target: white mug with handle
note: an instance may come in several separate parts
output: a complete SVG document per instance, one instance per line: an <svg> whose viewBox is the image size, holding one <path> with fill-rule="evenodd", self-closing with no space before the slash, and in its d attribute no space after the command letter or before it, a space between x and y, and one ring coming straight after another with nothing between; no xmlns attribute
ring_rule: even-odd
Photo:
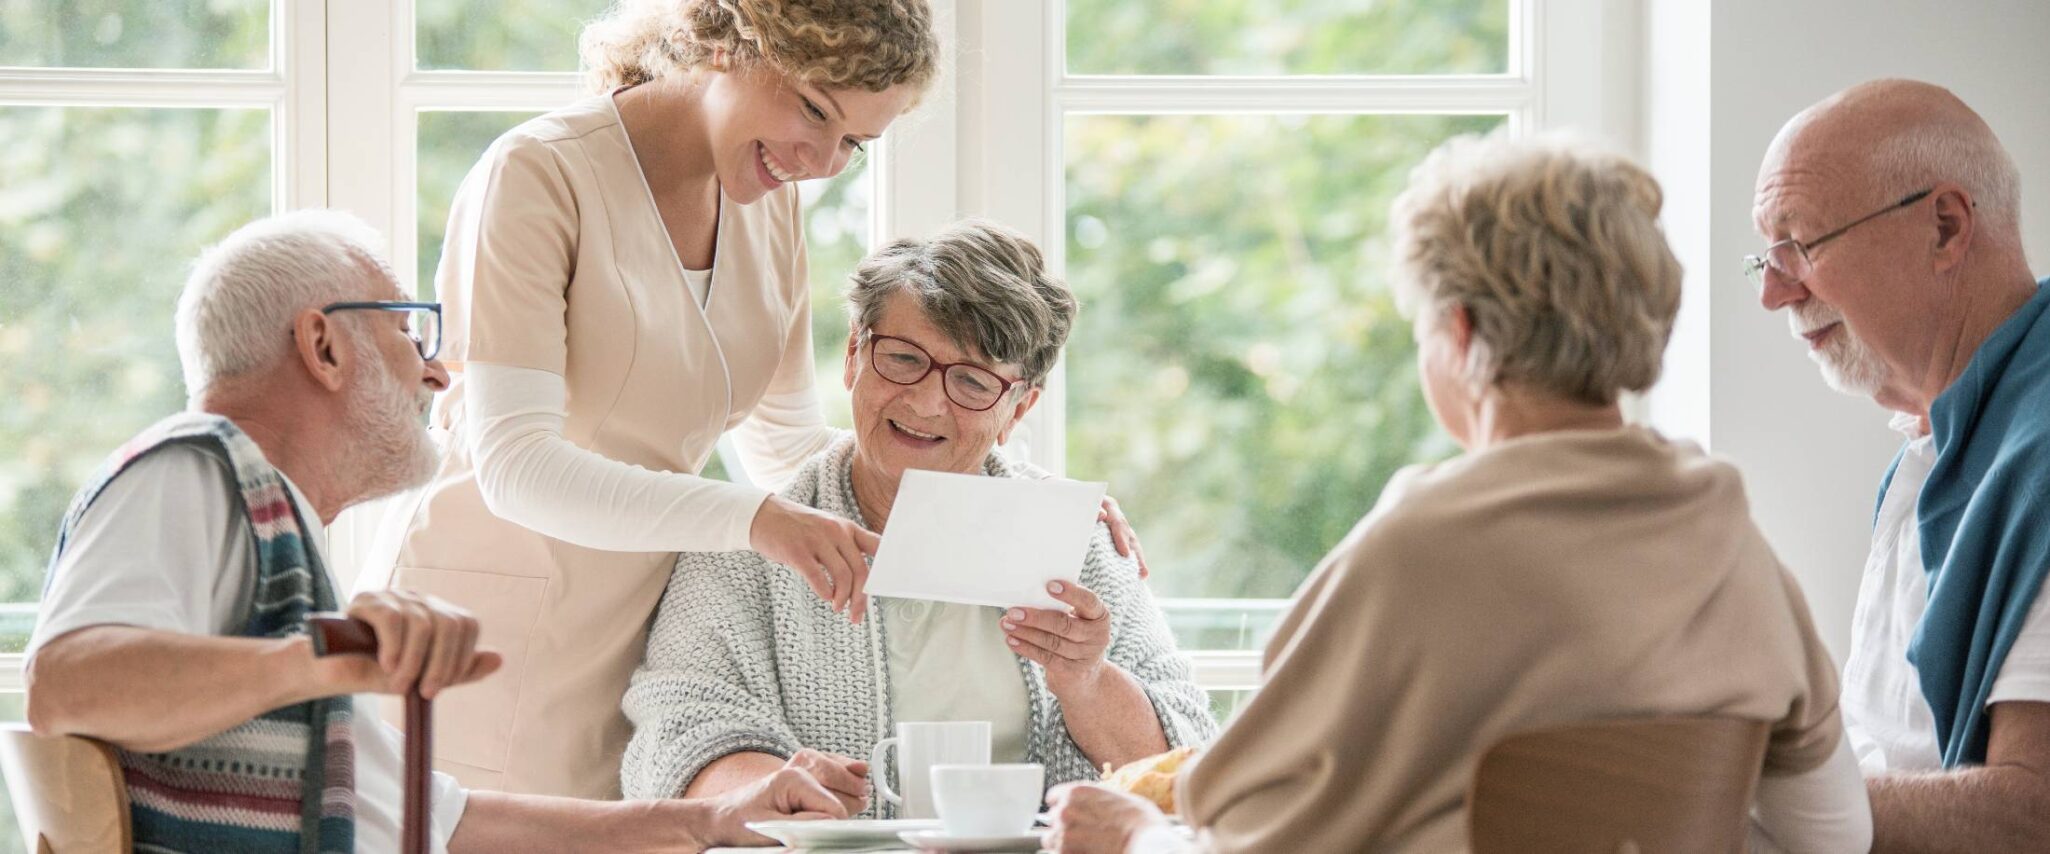
<svg viewBox="0 0 2050 854"><path fill-rule="evenodd" d="M930 770L934 765L987 765L990 761L991 737L990 723L986 721L955 721L951 722L902 722L897 725L896 736L884 739L877 743L870 757L870 766L878 795L895 807L898 818L930 819L938 817L932 790ZM885 760L893 746L897 749L896 776L901 792L891 787Z"/></svg>

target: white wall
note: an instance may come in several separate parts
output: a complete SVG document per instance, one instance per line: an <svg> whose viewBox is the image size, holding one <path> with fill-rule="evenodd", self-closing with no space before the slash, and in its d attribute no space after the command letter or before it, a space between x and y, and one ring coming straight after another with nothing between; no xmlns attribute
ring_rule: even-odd
<svg viewBox="0 0 2050 854"><path fill-rule="evenodd" d="M2038 274L2050 273L2050 33L2050 4L2039 0L1800 0L1716 0L1703 29L1695 0L1647 0L1646 62L1694 61L1688 53L1704 47L1709 60L1707 150L1680 140L1659 151L1660 128L1648 132L1654 167L1675 190L1707 180L1706 270L1690 264L1690 309L1706 311L1706 340L1677 341L1675 358L1686 366L1706 352L1708 382L1705 401L1689 370L1676 371L1658 422L1712 440L1711 449L1738 462L1745 475L1754 510L1770 540L1805 587L1823 636L1840 660L1848 649L1850 619L1863 562L1877 483L1898 444L1878 406L1829 391L1780 316L1763 312L1740 270L1740 259L1762 245L1750 227L1751 190L1759 161L1778 126L1799 109L1850 84L1877 77L1910 77L1948 86L1983 115L2019 162L2024 181L2024 229ZM1698 97L1694 82L1651 69L1648 117L1656 123L1660 99ZM1667 116L1675 132L1690 133L1688 118ZM1675 212L1675 224L1691 228L1691 212ZM1697 415L1704 403L1709 418L1704 426Z"/></svg>

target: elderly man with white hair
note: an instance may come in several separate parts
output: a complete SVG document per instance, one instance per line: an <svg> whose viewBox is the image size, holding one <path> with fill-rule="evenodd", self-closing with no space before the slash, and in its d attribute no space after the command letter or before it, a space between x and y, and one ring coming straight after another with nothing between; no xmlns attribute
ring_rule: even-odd
<svg viewBox="0 0 2050 854"><path fill-rule="evenodd" d="M1857 609L1841 704L1871 795L1875 851L2040 851L2050 837L2050 600L2042 592L2050 566L2050 280L2035 279L2023 254L2017 167L1985 122L1952 93L1927 83L1883 79L1847 89L1797 114L1774 139L1759 174L1753 216L1769 247L1746 264L1767 310L1784 309L1832 388L1871 398L1896 414L1894 424L1908 439L1883 481Z"/></svg>
<svg viewBox="0 0 2050 854"><path fill-rule="evenodd" d="M435 358L436 304L406 302L367 225L349 215L308 210L246 225L200 257L178 305L177 340L190 397L189 409L148 428L116 452L67 513L28 656L28 717L38 733L91 736L116 746L129 792L137 848L149 851L396 851L399 832L402 766L397 733L353 700L356 693L439 692L490 675L502 658L476 647L478 624L459 608L400 590L357 596L346 612L371 624L382 649L378 657L316 658L305 630L308 613L338 607L320 548L322 527L348 506L418 484L432 472L436 455L419 419L432 393L447 388L448 374ZM844 816L838 802L806 774L792 770L715 800L606 803L461 790L446 775L435 774L430 821L434 851L554 851L599 845L610 851L697 851L714 844L760 841L743 824L760 818Z"/></svg>

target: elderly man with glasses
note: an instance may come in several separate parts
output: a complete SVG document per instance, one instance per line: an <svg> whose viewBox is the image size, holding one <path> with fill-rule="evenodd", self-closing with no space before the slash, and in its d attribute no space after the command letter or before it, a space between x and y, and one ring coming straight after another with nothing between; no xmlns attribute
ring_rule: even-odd
<svg viewBox="0 0 2050 854"><path fill-rule="evenodd" d="M623 791L634 798L717 794L792 766L815 774L854 812L869 811L866 756L896 721L989 721L992 761L1044 763L1047 785L1097 777L1096 769L1204 741L1217 731L1207 704L1131 560L1116 553L1109 529L1100 522L1078 576L1049 586L1062 609L1008 609L882 597L862 624L838 618L800 579L753 552L685 553L679 559L623 705L635 729L622 766ZM1027 239L1002 226L970 220L926 240L902 239L867 258L851 276L844 374L856 429L807 462L783 497L884 532L905 470L916 469L998 477L1040 476L997 449L1036 402L1073 321L1077 303ZM960 573L977 572L975 556L962 555ZM887 818L895 810L879 803L872 811Z"/></svg>
<svg viewBox="0 0 2050 854"><path fill-rule="evenodd" d="M131 439L80 493L62 526L38 623L28 649L27 714L37 732L94 737L118 747L138 851L399 851L402 763L397 733L352 697L360 693L433 695L492 675L503 659L476 646L479 626L468 614L435 598L392 589L357 596L345 610L372 626L380 656L316 658L306 628L309 614L340 607L320 547L323 527L351 505L418 485L433 472L436 455L421 418L432 394L449 386L437 350L439 304L405 302L367 224L345 214L303 211L249 224L200 257L178 304L177 342L191 405ZM743 827L753 819L845 816L819 782L794 771L715 801L627 803L464 791L444 774L433 775L428 827L432 851L697 851L713 845L766 841Z"/></svg>
<svg viewBox="0 0 2050 854"><path fill-rule="evenodd" d="M1780 130L1760 170L1754 208L1756 226L1771 246L1745 264L1767 310L1784 310L1833 389L1871 398L1896 414L1893 424L1908 437L1882 484L1843 685L1842 708L1866 778L1874 816L1874 851L2038 851L2050 837L2050 601L2043 584L2050 571L2050 280L2036 281L2022 252L2017 168L1983 119L1945 89L1923 83L1885 79L1853 87L1803 111Z"/></svg>

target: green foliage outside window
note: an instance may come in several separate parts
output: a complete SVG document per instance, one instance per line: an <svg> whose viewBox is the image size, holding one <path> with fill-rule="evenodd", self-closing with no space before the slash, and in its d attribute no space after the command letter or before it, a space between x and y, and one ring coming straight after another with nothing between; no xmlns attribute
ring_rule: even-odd
<svg viewBox="0 0 2050 854"><path fill-rule="evenodd" d="M0 0L0 66L192 69L261 69L269 66L269 0Z"/></svg>
<svg viewBox="0 0 2050 854"><path fill-rule="evenodd" d="M1108 481L1145 538L1158 592L1173 597L1284 598L1375 501L1385 480L1400 466L1449 454L1451 447L1431 420L1418 389L1410 324L1397 315L1387 283L1386 210L1415 162L1445 137L1494 128L1500 116L1400 115L1392 116L1076 116L1067 120L1068 275L1084 306L1067 353L1069 473Z"/></svg>
<svg viewBox="0 0 2050 854"><path fill-rule="evenodd" d="M1078 74L1228 74L1232 75L1443 74L1487 74L1508 72L1510 0L1170 0L1067 0L1066 33L1069 71Z"/></svg>
<svg viewBox="0 0 2050 854"><path fill-rule="evenodd" d="M183 408L185 395L173 343L172 311L192 259L200 248L271 209L270 118L264 110L149 109L0 106L0 603L36 600L59 521L73 493L120 442L159 418ZM21 637L0 640L18 650Z"/></svg>
<svg viewBox="0 0 2050 854"><path fill-rule="evenodd" d="M417 67L425 69L512 71L574 71L578 69L577 36L586 20L599 16L611 0L415 0Z"/></svg>

